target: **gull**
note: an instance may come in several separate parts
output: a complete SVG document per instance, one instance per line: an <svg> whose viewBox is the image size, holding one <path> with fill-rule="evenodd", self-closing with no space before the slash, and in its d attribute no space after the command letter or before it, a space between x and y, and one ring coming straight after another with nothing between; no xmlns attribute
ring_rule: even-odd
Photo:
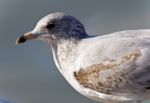
<svg viewBox="0 0 150 103"><path fill-rule="evenodd" d="M88 35L85 30L84 25L76 18L70 15L64 13L56 12L57 13L52 13L42 18L37 24L33 30L23 35L17 39L16 44L20 44L33 39L45 41L51 46L53 55L54 61L59 71L73 88L83 95L91 99L101 102L119 103L122 102L132 102L139 103L145 100L150 98L150 37L150 30L146 29L142 30L128 30L116 32L108 34L101 36L96 36Z"/></svg>

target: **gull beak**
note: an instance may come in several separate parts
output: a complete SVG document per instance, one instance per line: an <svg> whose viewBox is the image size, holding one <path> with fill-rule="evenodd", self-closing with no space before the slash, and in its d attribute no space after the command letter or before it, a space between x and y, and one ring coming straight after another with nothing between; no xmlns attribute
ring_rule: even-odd
<svg viewBox="0 0 150 103"><path fill-rule="evenodd" d="M25 42L29 40L35 39L37 36L38 35L31 33L33 32L30 32L26 33L17 39L16 42L17 45Z"/></svg>

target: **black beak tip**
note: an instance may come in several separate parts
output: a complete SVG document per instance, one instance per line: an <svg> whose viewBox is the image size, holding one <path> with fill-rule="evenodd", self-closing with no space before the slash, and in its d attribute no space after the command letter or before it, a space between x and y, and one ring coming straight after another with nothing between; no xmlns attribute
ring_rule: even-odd
<svg viewBox="0 0 150 103"><path fill-rule="evenodd" d="M26 42L26 38L23 36L19 37L16 41L16 44L18 44Z"/></svg>

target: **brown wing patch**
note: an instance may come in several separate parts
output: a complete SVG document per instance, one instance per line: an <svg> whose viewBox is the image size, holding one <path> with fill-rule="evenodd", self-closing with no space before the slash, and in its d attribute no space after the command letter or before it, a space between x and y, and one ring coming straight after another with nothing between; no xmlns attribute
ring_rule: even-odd
<svg viewBox="0 0 150 103"><path fill-rule="evenodd" d="M120 88L121 88L130 82L131 76L130 78L128 73L131 71L119 71L119 69L118 69L121 64L125 64L129 61L135 61L140 57L141 53L138 51L135 52L122 57L122 59L119 64L115 64L115 61L105 64L104 63L98 64L93 65L85 69L81 69L77 72L74 72L74 75L75 77L81 85L87 88L89 88L97 91L106 93L110 93L110 91ZM109 75L108 76L104 77L100 74L104 72ZM134 69L136 68L135 64L134 66L132 66L130 67Z"/></svg>
<svg viewBox="0 0 150 103"><path fill-rule="evenodd" d="M74 75L80 84L87 88L88 88L99 91L104 92L109 92L110 90L109 88L105 88L105 84L101 82L100 77L99 75L100 71L114 68L116 66L114 65L110 65L99 64L91 66L88 68L86 69L88 70L80 69L80 71L76 72L74 72ZM110 77L109 79L114 79Z"/></svg>
<svg viewBox="0 0 150 103"><path fill-rule="evenodd" d="M126 62L130 60L134 61L138 61L136 60L141 56L141 52L140 51L136 51L136 52L131 53L127 55L123 56L122 63Z"/></svg>

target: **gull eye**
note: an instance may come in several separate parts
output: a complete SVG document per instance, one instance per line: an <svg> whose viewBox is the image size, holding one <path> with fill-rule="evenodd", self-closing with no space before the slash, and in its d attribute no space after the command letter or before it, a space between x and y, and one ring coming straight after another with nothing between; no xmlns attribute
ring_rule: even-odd
<svg viewBox="0 0 150 103"><path fill-rule="evenodd" d="M48 29L54 28L55 26L55 24L49 24L45 27Z"/></svg>

